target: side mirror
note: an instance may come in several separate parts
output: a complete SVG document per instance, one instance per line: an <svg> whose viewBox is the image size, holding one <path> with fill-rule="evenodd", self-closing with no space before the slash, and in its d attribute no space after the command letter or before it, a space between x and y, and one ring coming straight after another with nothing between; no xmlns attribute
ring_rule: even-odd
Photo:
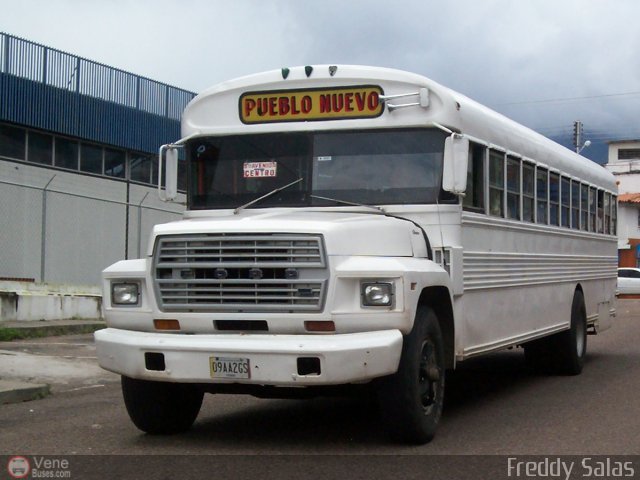
<svg viewBox="0 0 640 480"><path fill-rule="evenodd" d="M443 173L442 186L443 190L459 195L464 193L466 189L469 148L469 139L462 135L454 133L445 140L443 166Z"/></svg>
<svg viewBox="0 0 640 480"><path fill-rule="evenodd" d="M178 166L178 147L171 145L163 145L160 149L158 167L158 193L161 200L167 202L175 200L177 196ZM166 163L166 178L163 185L163 156Z"/></svg>

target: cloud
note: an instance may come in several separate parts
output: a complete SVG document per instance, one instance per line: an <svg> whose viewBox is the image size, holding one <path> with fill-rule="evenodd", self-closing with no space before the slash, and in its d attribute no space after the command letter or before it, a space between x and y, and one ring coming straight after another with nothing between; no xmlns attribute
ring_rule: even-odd
<svg viewBox="0 0 640 480"><path fill-rule="evenodd" d="M426 75L535 128L570 127L574 119L580 119L586 124L621 131L637 119L638 96L552 103L521 103L527 101L639 91L640 64L637 60L640 33L635 24L640 12L640 4L634 0L537 0L528 2L508 0L393 0L334 0L312 1L286 0L257 1L247 0L124 0L90 1L0 0L0 30L196 92L229 78L285 66L326 63L337 64L369 64L403 69Z"/></svg>

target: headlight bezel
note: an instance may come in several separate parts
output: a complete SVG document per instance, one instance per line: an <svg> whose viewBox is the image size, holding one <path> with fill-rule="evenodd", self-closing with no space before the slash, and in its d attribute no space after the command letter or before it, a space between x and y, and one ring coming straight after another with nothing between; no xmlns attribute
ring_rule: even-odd
<svg viewBox="0 0 640 480"><path fill-rule="evenodd" d="M111 283L111 306L120 308L125 307L138 307L141 303L141 287L140 282L130 281L115 281ZM134 298L135 301L131 300L122 300L127 293ZM117 289L121 289L118 293Z"/></svg>
<svg viewBox="0 0 640 480"><path fill-rule="evenodd" d="M393 308L395 301L395 286L393 282L378 280L365 280L360 282L361 306L363 308Z"/></svg>

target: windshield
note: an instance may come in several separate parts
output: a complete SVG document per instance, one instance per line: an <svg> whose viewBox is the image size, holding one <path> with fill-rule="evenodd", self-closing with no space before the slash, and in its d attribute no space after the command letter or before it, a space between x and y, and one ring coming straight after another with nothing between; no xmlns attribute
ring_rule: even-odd
<svg viewBox="0 0 640 480"><path fill-rule="evenodd" d="M187 144L190 175L190 209L235 208L293 182L290 186L254 204L250 208L319 206L338 205L338 200L356 203L376 205L433 203L443 200L440 187L445 133L435 129L405 129L401 130L382 130L278 133L197 138Z"/></svg>

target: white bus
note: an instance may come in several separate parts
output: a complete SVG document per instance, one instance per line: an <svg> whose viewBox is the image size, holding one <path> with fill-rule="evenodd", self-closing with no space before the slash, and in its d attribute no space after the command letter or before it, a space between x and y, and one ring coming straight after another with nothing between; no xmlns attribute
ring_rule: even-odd
<svg viewBox="0 0 640 480"><path fill-rule="evenodd" d="M161 149L159 191L168 202L176 198L176 167L181 149L188 170L187 209L181 221L155 226L145 258L118 262L104 271L104 313L108 327L95 335L100 366L121 375L124 401L134 425L147 433L172 433L187 430L197 417L204 393L243 393L266 397L313 395L367 383L379 398L382 419L395 438L420 444L432 439L442 411L446 372L471 357L511 347L523 347L527 362L540 371L574 375L583 370L588 334L606 330L615 314L616 264L616 184L613 176L600 166L469 99L422 76L396 70L356 66L309 66L267 72L226 82L201 93L187 106L182 119L182 139Z"/></svg>

